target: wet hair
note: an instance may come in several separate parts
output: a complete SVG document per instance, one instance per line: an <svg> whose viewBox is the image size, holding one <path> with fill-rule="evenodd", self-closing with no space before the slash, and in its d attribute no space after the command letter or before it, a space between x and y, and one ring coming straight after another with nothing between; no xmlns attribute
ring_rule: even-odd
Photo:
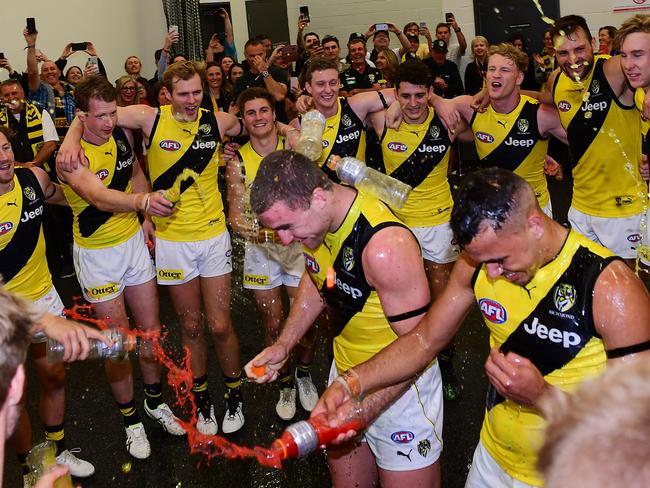
<svg viewBox="0 0 650 488"><path fill-rule="evenodd" d="M482 230L486 224L496 231L501 229L507 220L522 203L522 195L531 189L524 179L510 171L494 167L474 172L467 176L461 185L451 213L450 225L456 242L462 247L467 246Z"/></svg>
<svg viewBox="0 0 650 488"><path fill-rule="evenodd" d="M293 210L299 209L304 210L310 208L313 190L319 187L328 191L332 189L332 182L324 172L312 161L302 154L287 150L280 150L267 155L262 161L254 181L251 186L250 197L251 208L258 215L264 213L277 202L282 202L289 208Z"/></svg>
<svg viewBox="0 0 650 488"><path fill-rule="evenodd" d="M305 83L310 83L312 79L312 76L315 71L324 71L330 69L332 69L338 72L338 63L334 60L330 58L322 56L319 56L312 59L311 62L306 65L303 74Z"/></svg>
<svg viewBox="0 0 650 488"><path fill-rule="evenodd" d="M508 42L490 46L488 53L488 58L495 54L500 55L512 61L520 72L525 73L528 68L529 62L529 58L526 53L518 49L512 44Z"/></svg>
<svg viewBox="0 0 650 488"><path fill-rule="evenodd" d="M264 88L258 87L254 87L245 90L240 94L237 100L237 105L239 109L240 114L243 115L244 111L244 107L247 102L256 99L262 99L266 100L273 111L275 111L275 102L272 95Z"/></svg>
<svg viewBox="0 0 650 488"><path fill-rule="evenodd" d="M0 285L0 406L4 405L12 381L20 365L24 363L30 342L31 331L39 317L32 305L7 291Z"/></svg>
<svg viewBox="0 0 650 488"><path fill-rule="evenodd" d="M422 62L409 62L407 63L402 63L396 68L394 76L394 87L399 90L401 82L405 82L420 86L424 86L427 88L433 86L433 79L431 75L431 72L427 66Z"/></svg>
<svg viewBox="0 0 650 488"><path fill-rule="evenodd" d="M616 33L614 44L614 49L620 49L621 45L627 36L634 33L650 33L650 15L644 15L638 14L625 20Z"/></svg>
<svg viewBox="0 0 650 488"><path fill-rule="evenodd" d="M205 78L205 63L196 61L183 61L171 64L166 70L163 76L162 83L172 95L174 86L180 80L186 81L191 79L198 74L202 83Z"/></svg>
<svg viewBox="0 0 650 488"><path fill-rule="evenodd" d="M91 98L98 99L104 102L111 102L116 101L116 89L104 76L98 75L91 75L86 77L76 85L74 93L76 109L86 112L89 108L89 103ZM118 82L124 78L128 78L128 81L132 81L135 86L135 81L132 77L127 75L120 78ZM137 94L137 84L136 86L136 96Z"/></svg>
<svg viewBox="0 0 650 488"><path fill-rule="evenodd" d="M563 36L568 36L574 34L578 29L582 29L588 40L592 38L588 25L584 17L576 15L570 15L559 18L550 30L553 41L556 37Z"/></svg>

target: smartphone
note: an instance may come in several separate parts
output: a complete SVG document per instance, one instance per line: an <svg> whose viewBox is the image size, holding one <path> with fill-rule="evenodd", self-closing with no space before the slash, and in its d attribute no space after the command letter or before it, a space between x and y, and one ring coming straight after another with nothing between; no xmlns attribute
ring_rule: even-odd
<svg viewBox="0 0 650 488"><path fill-rule="evenodd" d="M419 26L421 30L426 28L426 22L421 22L420 21Z"/></svg>
<svg viewBox="0 0 650 488"><path fill-rule="evenodd" d="M168 31L170 33L178 33L178 26L176 25L170 25Z"/></svg>
<svg viewBox="0 0 650 488"><path fill-rule="evenodd" d="M298 77L291 77L290 80L290 88L293 92L293 90L298 88L299 86L299 82Z"/></svg>
<svg viewBox="0 0 650 488"><path fill-rule="evenodd" d="M309 22L310 22L309 10L308 6L299 6L300 16L304 21Z"/></svg>
<svg viewBox="0 0 650 488"><path fill-rule="evenodd" d="M4 53L2 52L0 52L0 59L4 60L5 58L6 60Z"/></svg>
<svg viewBox="0 0 650 488"><path fill-rule="evenodd" d="M451 23L453 20L453 13L449 12L445 13L445 19L446 23Z"/></svg>
<svg viewBox="0 0 650 488"><path fill-rule="evenodd" d="M79 43L71 43L71 47L72 51L85 51L87 48L87 42L81 42Z"/></svg>
<svg viewBox="0 0 650 488"><path fill-rule="evenodd" d="M389 29L388 24L386 23L379 23L375 24L375 30L378 31L388 31Z"/></svg>
<svg viewBox="0 0 650 488"><path fill-rule="evenodd" d="M26 27L29 34L32 34L37 33L35 22L35 18L27 18L26 21Z"/></svg>
<svg viewBox="0 0 650 488"><path fill-rule="evenodd" d="M95 67L98 72L98 57L96 56L90 56L87 61L86 65L88 66L91 65Z"/></svg>
<svg viewBox="0 0 650 488"><path fill-rule="evenodd" d="M294 62L298 60L298 45L285 45L281 50L282 55L284 62Z"/></svg>

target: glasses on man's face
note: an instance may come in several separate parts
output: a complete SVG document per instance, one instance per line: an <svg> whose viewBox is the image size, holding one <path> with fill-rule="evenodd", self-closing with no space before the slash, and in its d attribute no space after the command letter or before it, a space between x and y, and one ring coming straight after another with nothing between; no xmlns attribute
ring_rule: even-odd
<svg viewBox="0 0 650 488"><path fill-rule="evenodd" d="M134 87L126 86L121 88L122 91L134 91L137 89Z"/></svg>

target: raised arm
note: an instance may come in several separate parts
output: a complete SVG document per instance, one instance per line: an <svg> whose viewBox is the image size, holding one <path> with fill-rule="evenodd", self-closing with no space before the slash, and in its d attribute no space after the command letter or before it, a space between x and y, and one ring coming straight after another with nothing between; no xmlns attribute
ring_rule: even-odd
<svg viewBox="0 0 650 488"><path fill-rule="evenodd" d="M27 75L28 87L30 92L36 92L39 88L41 82L40 79L40 75L38 69L38 63L36 57L36 47L37 33L29 33L27 29L24 29L23 34L26 42L27 60Z"/></svg>

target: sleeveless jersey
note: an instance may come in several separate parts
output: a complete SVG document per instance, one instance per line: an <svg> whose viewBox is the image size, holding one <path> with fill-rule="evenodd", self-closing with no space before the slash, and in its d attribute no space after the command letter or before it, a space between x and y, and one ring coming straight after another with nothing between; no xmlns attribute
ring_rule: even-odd
<svg viewBox="0 0 650 488"><path fill-rule="evenodd" d="M554 101L558 109L561 121L567 132L572 160L575 165L572 172L574 181L572 206L585 214L607 218L627 217L642 213L646 193L638 170L641 154L641 135L640 118L634 106L624 106L616 97L605 76L603 67L608 56L596 56L594 67L582 83L575 82L562 72L556 79L553 91Z"/></svg>
<svg viewBox="0 0 650 488"><path fill-rule="evenodd" d="M31 102L25 101L20 116L20 121L4 106L0 112L0 125L13 129L16 133L16 137L11 143L16 162L25 162L32 161L35 157L43 144L42 112L40 108Z"/></svg>
<svg viewBox="0 0 650 488"><path fill-rule="evenodd" d="M366 281L362 266L362 253L370 238L378 231L388 226L403 226L386 205L373 197L358 193L343 222L337 230L326 235L323 243L315 250L303 247L305 259L306 269L325 301L335 335L333 345L335 364L340 372L363 362L395 340L397 336L386 318L377 293ZM331 289L327 287L327 274L329 269L333 269L335 276L335 282Z"/></svg>
<svg viewBox="0 0 650 488"><path fill-rule="evenodd" d="M547 382L565 391L571 391L586 379L600 373L607 362L604 346L593 326L592 303L594 285L602 269L615 258L610 251L571 230L561 250L555 259L538 270L533 279L525 288L501 278L494 280L489 279L483 266L476 271L474 286L475 295L490 333L490 347L499 347L503 353L511 351L529 359L540 371ZM540 412L501 397L489 384L486 409L480 437L486 449L508 474L528 484L542 484L536 469L536 451L542 446L544 422Z"/></svg>
<svg viewBox="0 0 650 488"><path fill-rule="evenodd" d="M350 156L364 161L365 157L366 135L364 124L352 109L349 104L346 98L339 97L338 109L336 114L326 119L322 143L323 149L320 157L316 162L332 181L339 183L340 181L335 171L327 167L326 162L330 155L337 155L341 157Z"/></svg>
<svg viewBox="0 0 650 488"><path fill-rule="evenodd" d="M173 186L177 178L181 177L184 169L189 168L200 175L196 182L192 176L185 178L180 185L181 196L174 213L169 217L164 218L152 217L156 227L156 235L170 241L184 242L210 239L226 231L222 200L217 184L218 146L221 141L218 126L213 112L201 108L196 120L192 122L180 122L173 118L171 105L160 107L150 135L147 153L151 182L154 191L167 189Z"/></svg>
<svg viewBox="0 0 650 488"><path fill-rule="evenodd" d="M84 248L96 249L112 247L127 241L137 232L140 226L136 212L106 212L98 209L79 196L67 183L63 183L62 187L73 214L73 236L77 245ZM116 127L108 141L101 145L94 145L82 139L81 144L89 163L88 167L102 182L104 186L110 189L127 193L132 193L131 180L135 158L127 136L121 128Z"/></svg>
<svg viewBox="0 0 650 488"><path fill-rule="evenodd" d="M517 107L509 113L505 114L497 113L490 104L484 113L475 112L470 122L476 149L482 165L486 167L495 166L512 171L526 180L534 190L541 209L545 207L550 199L544 168L544 164L549 142L547 138L543 138L539 132L537 115L540 106L539 102L529 97L521 95Z"/></svg>
<svg viewBox="0 0 650 488"><path fill-rule="evenodd" d="M0 271L6 290L33 301L40 299L52 288L52 279L49 271L45 253L45 242L41 224L44 207L44 196L38 179L29 168L15 168L14 188L6 194L0 196Z"/></svg>
<svg viewBox="0 0 650 488"><path fill-rule="evenodd" d="M383 164L385 173L411 186L412 190L403 208L392 210L409 227L425 227L439 225L449 221L453 202L447 177L447 173L451 143L447 131L437 115L430 107L426 121L420 124L410 124L402 122L398 130L386 128L382 137L381 144Z"/></svg>
<svg viewBox="0 0 650 488"><path fill-rule="evenodd" d="M642 118L641 123L641 128L643 140L642 147L642 152L650 158L650 141L648 137L648 131L650 128L650 121L646 120ZM637 88L635 92L635 104L638 110L642 112L643 107L643 103L646 95L645 91L641 88Z"/></svg>

